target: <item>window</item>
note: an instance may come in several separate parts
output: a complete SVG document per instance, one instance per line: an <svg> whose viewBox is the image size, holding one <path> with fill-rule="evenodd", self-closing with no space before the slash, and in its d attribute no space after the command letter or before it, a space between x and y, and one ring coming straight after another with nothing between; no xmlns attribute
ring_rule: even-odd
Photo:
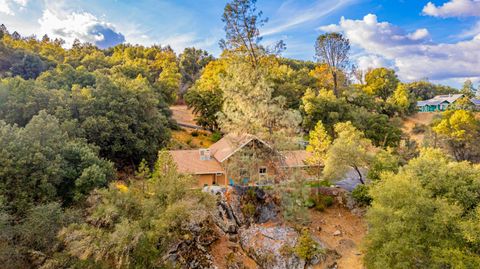
<svg viewBox="0 0 480 269"><path fill-rule="evenodd" d="M200 160L210 160L210 150L208 149L200 149Z"/></svg>
<svg viewBox="0 0 480 269"><path fill-rule="evenodd" d="M265 167L260 167L259 170L259 175L262 176L266 176L267 172L267 168Z"/></svg>

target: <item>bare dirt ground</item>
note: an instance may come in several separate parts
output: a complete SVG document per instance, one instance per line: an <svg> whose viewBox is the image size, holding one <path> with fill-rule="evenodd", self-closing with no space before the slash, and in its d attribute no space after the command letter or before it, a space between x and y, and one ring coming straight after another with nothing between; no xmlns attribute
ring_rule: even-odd
<svg viewBox="0 0 480 269"><path fill-rule="evenodd" d="M439 113L435 112L423 112L421 113L416 113L415 115L408 117L404 120L403 127L403 131L408 134L409 134L411 138L421 145L423 141L424 137L424 133L414 134L412 130L416 124L429 125L432 121L435 115L439 115Z"/></svg>
<svg viewBox="0 0 480 269"><path fill-rule="evenodd" d="M177 122L192 125L196 125L195 119L194 121L195 116L191 110L192 109L188 109L186 105L174 105L176 106L171 106L170 108L173 114L172 116Z"/></svg>
<svg viewBox="0 0 480 269"><path fill-rule="evenodd" d="M223 236L212 246L211 253L213 257L214 263L218 268L227 268L227 264L229 259L229 255L235 254L236 259L240 260L246 268L250 269L254 269L258 268L258 267L254 260L247 256L237 243L236 248L232 249L229 247L231 243L226 236Z"/></svg>
<svg viewBox="0 0 480 269"><path fill-rule="evenodd" d="M363 263L362 261L363 255L360 249L362 242L367 230L366 224L362 218L353 214L347 209L341 206L335 205L335 206L328 208L323 212L311 210L311 221L310 228L318 238L327 244L329 248L334 249L341 255L341 258L337 260L338 269L363 269ZM341 235L334 235L335 231L340 231ZM323 268L323 264L314 268Z"/></svg>

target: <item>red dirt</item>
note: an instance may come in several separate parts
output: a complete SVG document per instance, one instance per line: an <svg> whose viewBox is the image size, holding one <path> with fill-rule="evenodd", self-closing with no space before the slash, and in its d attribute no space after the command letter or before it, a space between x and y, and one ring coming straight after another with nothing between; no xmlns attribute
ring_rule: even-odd
<svg viewBox="0 0 480 269"><path fill-rule="evenodd" d="M235 259L240 260L247 269L254 269L258 268L254 260L247 256L241 248L239 244L237 244L237 249L233 252L229 247L230 244L233 244L228 240L227 236L223 236L215 242L211 249L211 253L213 257L214 264L219 268L227 268L227 256L234 252Z"/></svg>
<svg viewBox="0 0 480 269"><path fill-rule="evenodd" d="M362 218L353 214L347 209L341 206L335 206L328 208L323 212L311 210L311 219L312 223L310 225L311 231L321 240L327 244L329 248L334 249L341 255L341 258L337 260L338 269L363 269L363 263L362 261L363 255L360 250L362 242L367 230L366 224ZM341 231L341 236L336 236L332 235L338 230ZM324 265L320 265L313 268L323 268ZM318 231L320 226L321 231Z"/></svg>

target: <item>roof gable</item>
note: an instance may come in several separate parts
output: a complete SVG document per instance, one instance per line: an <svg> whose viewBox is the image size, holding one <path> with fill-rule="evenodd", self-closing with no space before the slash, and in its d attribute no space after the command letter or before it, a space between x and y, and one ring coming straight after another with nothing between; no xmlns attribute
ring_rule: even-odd
<svg viewBox="0 0 480 269"><path fill-rule="evenodd" d="M252 141L257 141L261 143L270 148L271 148L267 143L257 137L253 135L245 134L240 135L231 133L226 135L221 139L214 144L209 148L214 158L221 163L225 161L235 153L247 145Z"/></svg>
<svg viewBox="0 0 480 269"><path fill-rule="evenodd" d="M426 105L434 106L447 103L447 104L451 104L453 103L464 96L463 94L452 94L448 95L439 95L427 100L417 102L417 106L428 106Z"/></svg>

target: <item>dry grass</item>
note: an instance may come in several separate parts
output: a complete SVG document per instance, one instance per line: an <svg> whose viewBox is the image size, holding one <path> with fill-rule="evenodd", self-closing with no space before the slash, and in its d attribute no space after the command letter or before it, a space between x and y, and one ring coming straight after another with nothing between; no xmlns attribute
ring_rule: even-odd
<svg viewBox="0 0 480 269"><path fill-rule="evenodd" d="M211 139L211 132L206 131L187 129L177 131L172 131L172 138L173 144L169 147L172 149L191 149L206 148L210 147L213 143ZM196 136L191 134L199 134Z"/></svg>
<svg viewBox="0 0 480 269"><path fill-rule="evenodd" d="M420 145L423 144L424 134L425 133L420 133L416 134L412 132L412 131L416 124L428 126L436 115L440 115L440 113L436 112L424 112L420 113L417 113L411 116L406 118L403 123L403 131L407 134L415 141Z"/></svg>

